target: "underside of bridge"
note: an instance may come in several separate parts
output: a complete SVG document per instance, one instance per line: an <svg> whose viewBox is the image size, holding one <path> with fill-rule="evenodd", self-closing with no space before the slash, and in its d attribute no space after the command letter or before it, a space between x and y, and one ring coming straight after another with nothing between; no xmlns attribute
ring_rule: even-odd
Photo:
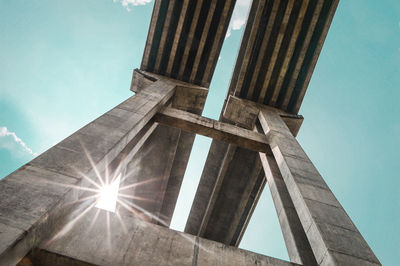
<svg viewBox="0 0 400 266"><path fill-rule="evenodd" d="M156 0L140 69L134 70L130 89L136 94L42 154L0 182L0 265L168 265L381 265L376 257L295 138L304 119L298 113L337 6L339 0L253 0L225 101L218 121L201 116L213 75L236 1L232 0ZM288 262L238 249L239 244L266 183L270 189L290 259ZM213 139L186 225L184 234L168 229L173 214L196 134L207 136ZM120 183L115 213L96 208L102 187L118 179Z"/></svg>

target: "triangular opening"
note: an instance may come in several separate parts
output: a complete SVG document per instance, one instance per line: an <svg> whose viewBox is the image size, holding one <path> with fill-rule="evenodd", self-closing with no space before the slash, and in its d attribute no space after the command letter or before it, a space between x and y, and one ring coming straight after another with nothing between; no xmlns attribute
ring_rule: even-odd
<svg viewBox="0 0 400 266"><path fill-rule="evenodd" d="M289 259L276 211L274 205L268 185L266 185L259 199L239 246L240 248L261 254L285 260L289 261Z"/></svg>

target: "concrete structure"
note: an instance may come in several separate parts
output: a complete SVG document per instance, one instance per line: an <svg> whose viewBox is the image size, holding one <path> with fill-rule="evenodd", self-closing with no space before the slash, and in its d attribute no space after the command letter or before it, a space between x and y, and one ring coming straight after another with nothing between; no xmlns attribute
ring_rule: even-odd
<svg viewBox="0 0 400 266"><path fill-rule="evenodd" d="M298 112L337 5L338 0L254 0L252 4L225 104L219 122L201 116L210 83L235 3L233 0L191 1L160 0L155 3L141 68L134 71L131 88L136 94L76 132L13 173L0 182L0 265L131 265L380 265L378 260L295 138L303 120ZM239 244L262 190L268 182L290 258L288 262L238 249ZM196 133L207 136L213 140L184 233L168 229ZM103 186L107 184L121 176L119 196L115 213L96 208L96 203Z"/></svg>

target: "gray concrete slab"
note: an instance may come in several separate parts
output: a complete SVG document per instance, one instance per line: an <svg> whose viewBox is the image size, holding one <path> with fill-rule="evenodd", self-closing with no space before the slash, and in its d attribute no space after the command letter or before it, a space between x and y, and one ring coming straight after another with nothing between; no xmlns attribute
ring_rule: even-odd
<svg viewBox="0 0 400 266"><path fill-rule="evenodd" d="M119 207L118 214L93 208L80 218L68 231L51 241L46 241L40 246L41 252L33 252L30 256L32 262L43 256L43 251L48 256L68 259L68 261L76 261L78 265L182 265L272 265L297 265L287 262L258 254L232 247L219 243L179 232L141 220L131 212ZM43 266L54 265L51 261L42 259Z"/></svg>

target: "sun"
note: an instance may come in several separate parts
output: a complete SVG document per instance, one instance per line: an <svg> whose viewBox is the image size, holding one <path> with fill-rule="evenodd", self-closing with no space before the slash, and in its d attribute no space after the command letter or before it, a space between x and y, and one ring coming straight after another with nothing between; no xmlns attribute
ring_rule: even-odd
<svg viewBox="0 0 400 266"><path fill-rule="evenodd" d="M95 206L96 207L100 209L106 210L111 212L115 212L116 205L118 196L119 185L120 185L121 174L119 174L116 179L111 182L111 184L104 184L101 188L99 192L99 198Z"/></svg>

